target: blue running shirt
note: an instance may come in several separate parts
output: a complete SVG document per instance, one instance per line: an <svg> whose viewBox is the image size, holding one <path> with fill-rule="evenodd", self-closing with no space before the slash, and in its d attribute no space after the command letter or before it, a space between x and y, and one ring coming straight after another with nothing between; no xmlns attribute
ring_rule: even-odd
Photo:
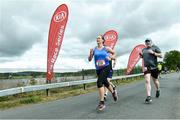
<svg viewBox="0 0 180 120"><path fill-rule="evenodd" d="M110 56L109 55L105 47L104 47L100 50L96 47L94 50L94 58L95 66L97 70L100 69L101 69L109 65L109 60L106 58Z"/></svg>

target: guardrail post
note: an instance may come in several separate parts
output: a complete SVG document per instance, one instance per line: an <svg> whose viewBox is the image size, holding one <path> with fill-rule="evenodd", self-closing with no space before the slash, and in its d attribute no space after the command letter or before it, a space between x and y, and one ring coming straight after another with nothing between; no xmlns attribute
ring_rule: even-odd
<svg viewBox="0 0 180 120"><path fill-rule="evenodd" d="M119 70L117 68L116 73L117 71L117 76L119 76Z"/></svg>
<svg viewBox="0 0 180 120"><path fill-rule="evenodd" d="M85 79L84 70L83 68L82 70L82 80L84 80ZM84 91L86 88L86 84L83 84Z"/></svg>
<svg viewBox="0 0 180 120"><path fill-rule="evenodd" d="M50 90L48 89L46 89L46 95L49 96L50 96ZM52 82L50 80L46 80L47 85L48 84Z"/></svg>
<svg viewBox="0 0 180 120"><path fill-rule="evenodd" d="M119 70L117 68L116 73L118 77L119 75ZM118 80L116 80L117 85L118 84Z"/></svg>

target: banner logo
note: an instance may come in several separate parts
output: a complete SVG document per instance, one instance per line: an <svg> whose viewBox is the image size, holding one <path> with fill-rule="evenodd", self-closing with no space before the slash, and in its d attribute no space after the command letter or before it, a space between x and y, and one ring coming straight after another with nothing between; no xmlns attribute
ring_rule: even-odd
<svg viewBox="0 0 180 120"><path fill-rule="evenodd" d="M116 35L112 34L108 34L110 35L105 35L104 38L106 40L112 41L116 39Z"/></svg>
<svg viewBox="0 0 180 120"><path fill-rule="evenodd" d="M58 13L54 16L54 21L56 22L60 22L64 20L65 19L67 15L65 11L62 11Z"/></svg>
<svg viewBox="0 0 180 120"><path fill-rule="evenodd" d="M118 35L116 31L114 30L110 30L108 31L103 35L105 40L104 45L110 47L112 49L114 49L114 45L115 46L118 39Z"/></svg>

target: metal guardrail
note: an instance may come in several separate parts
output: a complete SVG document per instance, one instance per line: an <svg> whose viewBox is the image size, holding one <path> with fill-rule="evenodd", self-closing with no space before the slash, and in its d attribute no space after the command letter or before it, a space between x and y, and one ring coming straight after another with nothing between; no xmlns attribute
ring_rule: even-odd
<svg viewBox="0 0 180 120"><path fill-rule="evenodd" d="M10 89L0 90L0 97L5 96L12 95L20 93L28 92L33 91L43 90L55 88L64 87L75 85L85 84L89 83L93 83L97 81L97 79L90 79L86 80L82 80L76 81L67 82L55 83L40 85L27 86L23 87L12 88ZM113 77L112 80L116 80L125 78L129 78L141 76L144 74L142 73L140 74L129 75L121 76Z"/></svg>

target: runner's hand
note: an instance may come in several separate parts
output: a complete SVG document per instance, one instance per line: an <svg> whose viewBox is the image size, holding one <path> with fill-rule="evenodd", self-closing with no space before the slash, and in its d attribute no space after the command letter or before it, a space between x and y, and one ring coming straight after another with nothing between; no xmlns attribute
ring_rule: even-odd
<svg viewBox="0 0 180 120"><path fill-rule="evenodd" d="M143 58L143 57L142 53L139 53L140 57Z"/></svg>
<svg viewBox="0 0 180 120"><path fill-rule="evenodd" d="M93 55L93 49L90 49L90 55Z"/></svg>
<svg viewBox="0 0 180 120"><path fill-rule="evenodd" d="M115 68L116 62L113 63L113 68Z"/></svg>
<svg viewBox="0 0 180 120"><path fill-rule="evenodd" d="M88 59L90 62L92 60L93 56L93 49L90 49L90 53Z"/></svg>

